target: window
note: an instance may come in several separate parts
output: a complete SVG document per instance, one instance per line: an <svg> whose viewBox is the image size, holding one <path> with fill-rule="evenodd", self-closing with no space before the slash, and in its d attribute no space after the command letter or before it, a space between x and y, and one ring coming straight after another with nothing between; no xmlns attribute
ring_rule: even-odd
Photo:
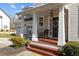
<svg viewBox="0 0 79 59"><path fill-rule="evenodd" d="M4 28L8 28L8 26L6 25L4 25Z"/></svg>
<svg viewBox="0 0 79 59"><path fill-rule="evenodd" d="M43 17L39 17L39 26L43 27L44 25L44 21Z"/></svg>

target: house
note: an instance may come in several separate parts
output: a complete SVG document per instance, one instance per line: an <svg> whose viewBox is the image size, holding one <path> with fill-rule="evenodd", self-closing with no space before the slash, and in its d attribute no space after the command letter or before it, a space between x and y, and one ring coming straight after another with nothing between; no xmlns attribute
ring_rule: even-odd
<svg viewBox="0 0 79 59"><path fill-rule="evenodd" d="M6 31L10 30L10 18L1 8L0 10L0 31Z"/></svg>
<svg viewBox="0 0 79 59"><path fill-rule="evenodd" d="M15 32L15 22L16 22L15 18L11 18L10 23L10 30L11 32Z"/></svg>
<svg viewBox="0 0 79 59"><path fill-rule="evenodd" d="M51 52L50 53L46 52L49 51L45 49L48 49L43 47L47 46L48 47L48 45L47 45L48 43L46 44L43 46L44 43L48 41L49 43L54 42L55 43L56 41L57 45L58 46L62 46L68 41L79 41L79 16L78 18L79 14L79 4L74 4L58 3L47 3L49 4L45 4L38 6L36 6L32 8L27 8L22 11L23 12L17 13L17 18L18 16L17 23L15 23L19 25L16 25L16 34L19 35L28 37L30 33L32 38L33 43L36 42L43 41L45 41L40 44L38 44L36 43L31 45L32 48L29 49L34 50L37 52L38 51L43 51L40 53L46 53L50 54L51 56ZM34 48L38 47L38 49L38 50ZM42 48L40 50L39 47ZM42 38L44 39L39 39ZM48 38L47 40L45 39ZM37 44L38 46L36 46ZM51 50L51 48L49 49ZM42 49L44 50L41 50ZM41 45L41 47L40 46Z"/></svg>

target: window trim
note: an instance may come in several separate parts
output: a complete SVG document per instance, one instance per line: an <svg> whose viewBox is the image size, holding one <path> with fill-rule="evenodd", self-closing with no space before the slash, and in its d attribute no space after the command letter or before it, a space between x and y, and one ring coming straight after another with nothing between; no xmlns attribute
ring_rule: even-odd
<svg viewBox="0 0 79 59"><path fill-rule="evenodd" d="M44 27L44 16L38 16L38 23L39 27ZM39 23L39 18L42 17L43 19L43 26L40 26Z"/></svg>

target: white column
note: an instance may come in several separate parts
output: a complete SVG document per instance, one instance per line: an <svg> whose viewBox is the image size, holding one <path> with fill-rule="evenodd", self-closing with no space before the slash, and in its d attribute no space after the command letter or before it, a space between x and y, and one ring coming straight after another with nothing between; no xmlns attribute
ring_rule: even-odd
<svg viewBox="0 0 79 59"><path fill-rule="evenodd" d="M23 38L24 34L23 36L23 31L24 29L22 25L21 30L20 36Z"/></svg>
<svg viewBox="0 0 79 59"><path fill-rule="evenodd" d="M48 17L48 31L49 29L48 37L51 38L50 31L50 17Z"/></svg>
<svg viewBox="0 0 79 59"><path fill-rule="evenodd" d="M64 6L63 6L59 8L59 22L58 35L58 44L59 46L63 46L65 43L65 28L64 15Z"/></svg>
<svg viewBox="0 0 79 59"><path fill-rule="evenodd" d="M37 16L35 12L33 12L33 18L32 29L32 41L38 41L38 37L37 30Z"/></svg>
<svg viewBox="0 0 79 59"><path fill-rule="evenodd" d="M22 18L21 21L21 31L20 35L23 39L24 35L24 20L23 19L25 18Z"/></svg>
<svg viewBox="0 0 79 59"><path fill-rule="evenodd" d="M49 17L48 20L48 25L49 33L48 34L49 38L52 38L53 34L54 33L50 34L50 32L53 32L53 30L49 29L53 26L50 25L53 25L51 19L52 21L52 17ZM51 27L50 28L50 26L51 26Z"/></svg>

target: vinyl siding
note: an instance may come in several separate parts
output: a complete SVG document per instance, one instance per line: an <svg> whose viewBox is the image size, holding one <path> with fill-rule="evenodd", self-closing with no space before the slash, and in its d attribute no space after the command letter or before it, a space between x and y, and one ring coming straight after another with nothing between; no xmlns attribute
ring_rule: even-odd
<svg viewBox="0 0 79 59"><path fill-rule="evenodd" d="M69 10L69 20L68 25L69 23L68 32L69 30L68 34L69 36L68 37L69 41L78 41L78 5L76 4L72 4L68 7L70 7Z"/></svg>

